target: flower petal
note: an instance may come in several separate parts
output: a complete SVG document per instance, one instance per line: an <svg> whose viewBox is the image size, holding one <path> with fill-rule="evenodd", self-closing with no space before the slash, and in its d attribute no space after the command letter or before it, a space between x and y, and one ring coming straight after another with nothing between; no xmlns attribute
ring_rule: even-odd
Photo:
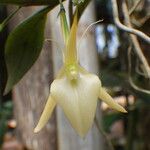
<svg viewBox="0 0 150 150"><path fill-rule="evenodd" d="M68 65L72 64L77 63L77 54L76 41L77 27L78 23L77 18L77 12L75 12L75 14L73 22L70 33L68 41L66 45L66 47L64 55L64 61L66 65Z"/></svg>
<svg viewBox="0 0 150 150"><path fill-rule="evenodd" d="M100 81L97 76L90 74L80 74L79 78L76 80L71 80L71 81L65 76L64 78L55 80L52 84L51 87L51 91L52 95L56 101L62 108L65 114L69 120L74 129L76 130L81 137L85 136L92 124L95 114L100 85Z"/></svg>
<svg viewBox="0 0 150 150"><path fill-rule="evenodd" d="M115 102L111 96L107 93L105 89L101 87L100 90L99 94L99 98L105 102L107 105L108 103L109 108L110 106L111 108L124 113L128 113L127 112L122 106Z"/></svg>
<svg viewBox="0 0 150 150"><path fill-rule="evenodd" d="M37 125L35 129L34 130L35 133L39 132L45 125L48 121L48 120L50 117L52 113L55 106L56 106L56 102L54 100L51 96L52 95L50 95L47 102L43 112Z"/></svg>

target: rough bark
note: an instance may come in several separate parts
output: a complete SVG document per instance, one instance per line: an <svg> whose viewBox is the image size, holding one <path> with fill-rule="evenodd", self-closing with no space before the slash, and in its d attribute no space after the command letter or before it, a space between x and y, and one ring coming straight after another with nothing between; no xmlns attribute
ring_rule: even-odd
<svg viewBox="0 0 150 150"><path fill-rule="evenodd" d="M31 69L16 86L13 91L14 109L14 113L17 123L17 132L18 137L28 149L37 150L55 150L57 149L56 138L56 124L55 115L52 116L51 120L41 132L37 134L33 133L33 130L38 121L45 104L49 93L49 87L53 77L52 74L53 74L52 70L51 49L50 45L47 43L45 43L44 47L41 54L39 58ZM12 21L9 25L10 29L10 30L23 19L30 14L37 8L32 7L30 8L26 8L21 10L18 14ZM46 30L46 35L50 34L49 30ZM9 6L8 11L11 11L11 8Z"/></svg>

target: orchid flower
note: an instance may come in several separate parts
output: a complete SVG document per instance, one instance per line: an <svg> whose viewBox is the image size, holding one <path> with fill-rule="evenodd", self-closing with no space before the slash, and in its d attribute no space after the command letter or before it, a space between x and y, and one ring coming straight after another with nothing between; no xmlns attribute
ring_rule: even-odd
<svg viewBox="0 0 150 150"><path fill-rule="evenodd" d="M66 116L70 122L72 126L82 138L85 136L91 127L93 122L96 110L98 98L102 100L109 105L109 107L121 112L127 112L124 108L114 101L112 97L108 94L104 88L102 87L100 79L95 75L90 73L80 66L78 61L77 54L76 41L77 23L78 25L77 16L77 12L74 18L73 24L69 32L65 15L65 12L62 12L60 16L62 25L62 29L65 41L65 47L63 51L63 66L60 71L56 79L51 84L49 97L43 112L39 121L33 132L39 132L45 125L48 121L56 105L59 105L63 110Z"/></svg>

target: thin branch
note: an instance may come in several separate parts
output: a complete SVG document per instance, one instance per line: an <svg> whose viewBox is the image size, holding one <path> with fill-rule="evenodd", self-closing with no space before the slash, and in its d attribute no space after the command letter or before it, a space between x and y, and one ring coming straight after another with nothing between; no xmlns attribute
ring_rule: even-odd
<svg viewBox="0 0 150 150"><path fill-rule="evenodd" d="M144 68L146 72L147 77L150 79L150 68L148 63L143 53L139 43L136 36L131 34L130 36L133 44L134 46L134 50L135 48L136 53L138 56L143 65ZM125 20L125 24L128 25L126 26L132 28L132 24L131 24L129 15L127 5L125 1L126 0L123 0L122 4L122 8Z"/></svg>
<svg viewBox="0 0 150 150"><path fill-rule="evenodd" d="M142 25L146 23L144 22L147 22L150 18L150 14L147 15L143 18L139 20L138 20L135 18L132 19L132 24L133 24L138 27L144 26Z"/></svg>
<svg viewBox="0 0 150 150"><path fill-rule="evenodd" d="M137 59L136 64L135 71L140 75L145 77L145 73L143 69L140 65L139 63L139 59ZM142 70L143 71L140 70L141 68Z"/></svg>
<svg viewBox="0 0 150 150"><path fill-rule="evenodd" d="M138 91L146 94L150 94L150 91L148 90L146 90L136 85L133 81L130 75L129 80L129 82L132 87L133 88Z"/></svg>
<svg viewBox="0 0 150 150"><path fill-rule="evenodd" d="M102 128L100 124L99 126L99 123L96 117L95 118L94 122L95 120L95 124L97 128L102 135L105 139L109 147L109 150L115 150L111 141L108 137L104 130Z"/></svg>
<svg viewBox="0 0 150 150"><path fill-rule="evenodd" d="M132 66L131 61L131 47L132 49L131 45L128 49L128 74L129 82L132 88L140 92L147 93L145 94L150 94L150 91L148 90L146 90L142 88L137 86L133 81L131 75L131 64Z"/></svg>
<svg viewBox="0 0 150 150"><path fill-rule="evenodd" d="M150 45L150 37L148 36L144 33L136 29L131 28L133 27L128 27L121 23L119 19L118 9L116 0L111 0L112 4L113 12L114 21L117 27L120 28L120 29L125 31L136 35L143 39L145 41L149 43Z"/></svg>
<svg viewBox="0 0 150 150"><path fill-rule="evenodd" d="M137 0L134 5L129 11L129 15L133 15L132 14L134 11L139 5L142 1L143 0Z"/></svg>

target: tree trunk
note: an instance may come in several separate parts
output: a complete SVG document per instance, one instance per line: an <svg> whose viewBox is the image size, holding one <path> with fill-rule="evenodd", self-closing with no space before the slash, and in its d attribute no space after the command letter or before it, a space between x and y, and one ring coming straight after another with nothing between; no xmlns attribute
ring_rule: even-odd
<svg viewBox="0 0 150 150"><path fill-rule="evenodd" d="M59 150L103 150L103 148L101 136L94 124L93 127L88 134L85 139L81 139L74 131L65 116L61 109L58 106L57 111L57 119L58 139L58 144ZM87 37L82 40L79 51L80 61L81 65L87 69L89 71L94 73L98 73L99 69L98 65L97 52L96 52L94 36L93 32L89 31L87 33ZM62 36L59 29L60 29L60 24L57 17L59 12L59 8L58 8L50 15L51 25L52 37L50 37L58 42L59 42L59 48L56 43L52 43L53 47L54 71L55 75L56 75L62 64L62 55L60 49L58 52L58 49L63 48L63 45ZM86 10L86 11L82 17L79 27L79 30L78 39L80 39L82 34L87 26L92 23L94 22L94 20L93 3L91 3Z"/></svg>
<svg viewBox="0 0 150 150"><path fill-rule="evenodd" d="M36 125L38 121L45 104L49 93L49 87L53 77L52 74L53 74L52 70L53 70L52 66L51 53L51 48L46 42L43 49L43 50L39 58L32 68L31 69L16 86L13 91L14 109L14 114L17 121L17 130L18 136L23 143L28 149L37 150L55 150L57 149L56 140L56 124L55 115L52 116L51 120L41 132L37 134L33 133L33 130ZM18 15L14 17L13 21L9 24L11 30L16 24L21 21L27 16L37 9L38 8L32 7L28 8L24 8L19 11ZM45 35L50 34L49 30L47 30ZM8 10L9 12L13 10L9 6Z"/></svg>

